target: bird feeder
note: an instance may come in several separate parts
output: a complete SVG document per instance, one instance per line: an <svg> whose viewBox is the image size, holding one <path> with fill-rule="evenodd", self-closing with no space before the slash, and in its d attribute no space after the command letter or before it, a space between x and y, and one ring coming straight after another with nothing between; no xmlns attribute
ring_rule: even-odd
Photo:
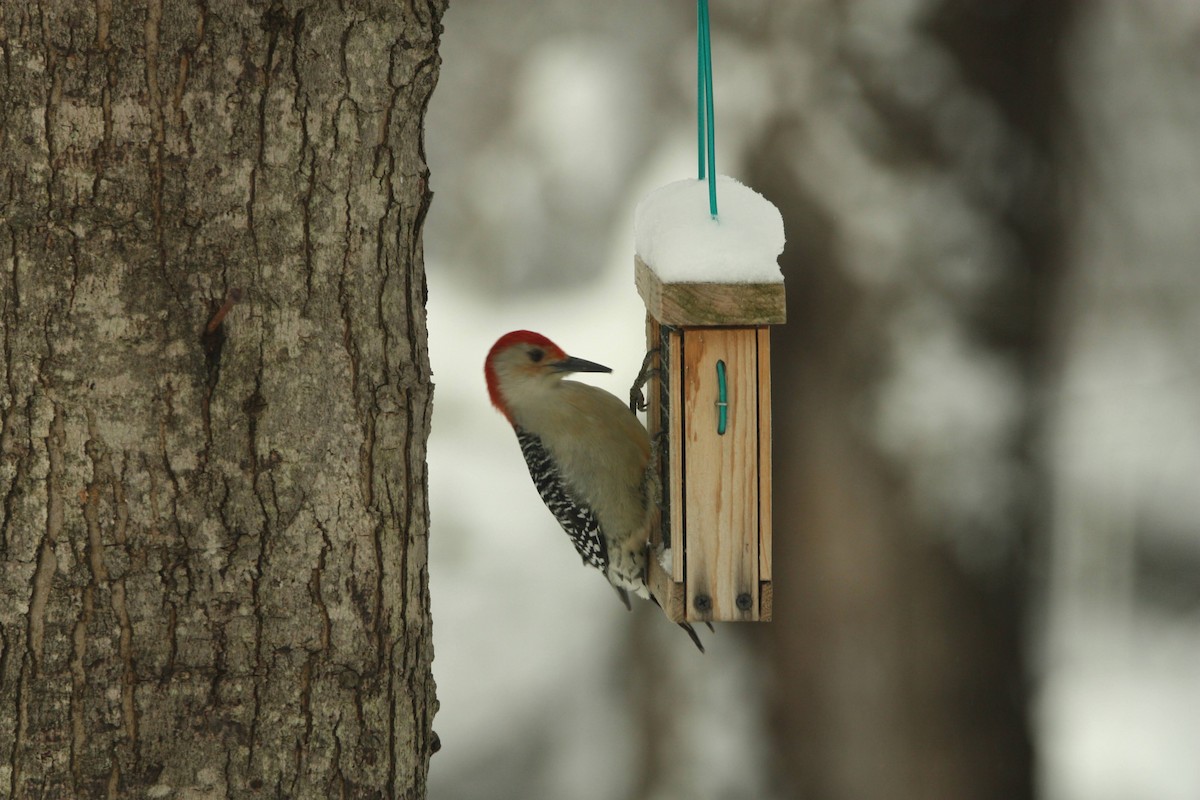
<svg viewBox="0 0 1200 800"><path fill-rule="evenodd" d="M733 179L716 175L711 43L707 0L697 0L697 113L698 179L667 184L641 200L635 216L635 282L647 309L647 349L657 357L658 368L643 371L639 383L648 377L647 427L656 445L660 514L654 515L647 564L647 586L673 622L764 621L772 619L772 555L770 325L785 322L784 283L776 261L785 244L781 214L769 201Z"/></svg>
<svg viewBox="0 0 1200 800"><path fill-rule="evenodd" d="M784 285L775 260L783 245L782 222L773 205L739 183L721 178L725 209L717 220L694 198L705 187L701 181L685 181L664 187L646 198L638 208L635 282L647 310L647 350L657 351L657 369L650 370L647 385L647 426L657 446L661 514L652 529L647 585L672 621L767 621L772 615L772 557L770 325L785 322Z"/></svg>

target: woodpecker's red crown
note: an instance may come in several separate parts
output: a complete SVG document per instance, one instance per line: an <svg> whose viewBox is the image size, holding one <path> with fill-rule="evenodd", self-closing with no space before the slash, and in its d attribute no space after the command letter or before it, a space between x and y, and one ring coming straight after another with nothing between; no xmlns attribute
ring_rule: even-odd
<svg viewBox="0 0 1200 800"><path fill-rule="evenodd" d="M526 330L518 330L505 334L491 347L485 362L485 375L491 403L513 423L513 418L506 386L527 385L540 381L555 385L563 375L572 372L611 372L610 368L591 362L569 356L551 340L541 334Z"/></svg>

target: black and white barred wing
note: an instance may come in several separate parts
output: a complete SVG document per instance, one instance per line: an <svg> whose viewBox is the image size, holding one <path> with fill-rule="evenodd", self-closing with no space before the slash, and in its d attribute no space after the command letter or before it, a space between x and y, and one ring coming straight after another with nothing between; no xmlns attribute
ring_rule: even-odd
<svg viewBox="0 0 1200 800"><path fill-rule="evenodd" d="M572 494L564 482L539 437L528 432L517 430L517 437L532 478L537 489L544 502L567 533L585 563L605 572L608 565L607 547L601 532L599 522L593 510Z"/></svg>

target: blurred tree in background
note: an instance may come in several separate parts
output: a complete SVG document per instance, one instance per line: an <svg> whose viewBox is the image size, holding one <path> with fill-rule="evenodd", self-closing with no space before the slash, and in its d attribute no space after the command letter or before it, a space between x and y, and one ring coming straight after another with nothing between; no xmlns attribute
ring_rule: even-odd
<svg viewBox="0 0 1200 800"><path fill-rule="evenodd" d="M762 35L810 41L820 79L810 100L775 118L750 151L748 180L780 204L791 231L785 259L790 325L777 339L777 514L787 527L776 543L783 576L777 595L778 628L766 634L779 678L773 715L784 796L827 798L1030 797L1033 793L1033 758L1023 644L1032 564L1046 533L1045 465L1032 456L1044 413L1045 360L1063 268L1060 243L1066 210L1056 135L1063 110L1058 51L1070 13L1068 3L980 4L953 0L939 4L903 35L846 6L821 22L823 46L800 11L779 12Z"/></svg>

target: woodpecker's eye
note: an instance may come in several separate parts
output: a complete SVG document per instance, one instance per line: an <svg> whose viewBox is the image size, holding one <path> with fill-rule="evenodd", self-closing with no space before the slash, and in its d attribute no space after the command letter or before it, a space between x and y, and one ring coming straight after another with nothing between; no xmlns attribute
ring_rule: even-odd
<svg viewBox="0 0 1200 800"><path fill-rule="evenodd" d="M536 348L531 350L530 350L528 354L531 361L536 363L541 361L544 357L544 351L540 349Z"/></svg>

